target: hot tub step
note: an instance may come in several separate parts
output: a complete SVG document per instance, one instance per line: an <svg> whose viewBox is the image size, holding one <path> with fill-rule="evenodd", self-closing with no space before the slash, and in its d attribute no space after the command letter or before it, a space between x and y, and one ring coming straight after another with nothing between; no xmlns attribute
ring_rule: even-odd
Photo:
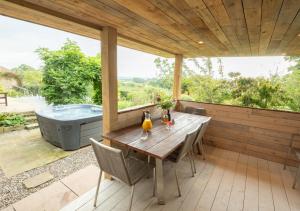
<svg viewBox="0 0 300 211"><path fill-rule="evenodd" d="M29 124L25 126L25 129L30 130L34 129L39 127L38 123L32 123L34 124Z"/></svg>
<svg viewBox="0 0 300 211"><path fill-rule="evenodd" d="M19 114L21 114L25 117L30 116L35 116L35 112L33 111L29 111L27 112L23 112Z"/></svg>
<svg viewBox="0 0 300 211"><path fill-rule="evenodd" d="M25 118L26 122L31 123L37 122L37 120L36 116L26 116Z"/></svg>

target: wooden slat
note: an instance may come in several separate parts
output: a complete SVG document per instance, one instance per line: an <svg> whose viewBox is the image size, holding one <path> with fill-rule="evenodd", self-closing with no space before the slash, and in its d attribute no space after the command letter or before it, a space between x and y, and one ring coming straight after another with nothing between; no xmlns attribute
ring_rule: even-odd
<svg viewBox="0 0 300 211"><path fill-rule="evenodd" d="M258 193L259 199L259 210L265 211L274 210L275 210L274 205L273 197L272 192L270 177L269 169L268 165L268 161L260 159L258 159L258 180L259 191L258 189L259 195Z"/></svg>
<svg viewBox="0 0 300 211"><path fill-rule="evenodd" d="M245 53L246 52L242 52L242 48L240 47L240 43L237 37L236 33L232 24L229 16L222 1L223 0L208 1L210 0L203 0L206 5L209 11L213 16L215 20L220 27L222 31L225 35L227 40L229 40L229 44L230 48L234 50L237 55L244 55Z"/></svg>
<svg viewBox="0 0 300 211"><path fill-rule="evenodd" d="M218 105L192 102L180 101L181 108L188 106L205 108L207 115L211 116L212 120L205 136L205 140L206 142L215 146L240 152L277 162L284 162L292 139L294 140L295 145L300 147L300 113L268 110L247 108L232 106ZM289 156L287 162L291 165L295 165L296 160L294 156Z"/></svg>
<svg viewBox="0 0 300 211"><path fill-rule="evenodd" d="M261 10L262 0L243 0L243 6L247 27L249 40L250 42L251 54L252 56L259 55L260 32L261 22Z"/></svg>
<svg viewBox="0 0 300 211"><path fill-rule="evenodd" d="M284 39L285 35L296 16L299 10L300 4L299 0L285 0L282 5L281 10L277 19L273 34L272 33L272 38L268 47L267 52L271 54L275 52L279 47L282 40ZM285 52L280 51L284 54Z"/></svg>
<svg viewBox="0 0 300 211"><path fill-rule="evenodd" d="M234 211L238 211L243 210L244 202L243 204L244 200L245 194L244 195L245 189L247 170L247 164L248 156L241 154L240 153L236 168L236 173L234 177L233 187L232 188L230 198L227 206L227 210Z"/></svg>
<svg viewBox="0 0 300 211"><path fill-rule="evenodd" d="M211 31L220 41L221 42L230 49L231 45L232 46L230 42L222 30L222 29L219 24L206 6L203 1L187 0L185 0L191 8L193 10L194 10L207 26Z"/></svg>
<svg viewBox="0 0 300 211"><path fill-rule="evenodd" d="M261 28L260 37L259 52L260 56L265 54L271 39L274 29L277 20L283 1L284 0L264 0L262 6Z"/></svg>
<svg viewBox="0 0 300 211"><path fill-rule="evenodd" d="M276 49L275 54L280 54L280 52L286 52L286 50L288 50L289 43L291 43L298 35L300 31L300 13L298 8L298 12L292 23L290 24L289 28L285 34L278 48ZM300 1L299 4L300 5ZM300 8L300 6L298 7Z"/></svg>
<svg viewBox="0 0 300 211"><path fill-rule="evenodd" d="M289 204L285 190L282 179L280 175L280 172L275 163L269 161L268 164L270 173L270 177L271 185L272 189L273 199L275 210L290 210L290 208Z"/></svg>
<svg viewBox="0 0 300 211"><path fill-rule="evenodd" d="M239 41L242 49L242 52L245 52L245 55L251 55L251 52L249 39L246 22L242 4L242 0L223 0L224 5L227 12L230 18L232 26L236 32Z"/></svg>

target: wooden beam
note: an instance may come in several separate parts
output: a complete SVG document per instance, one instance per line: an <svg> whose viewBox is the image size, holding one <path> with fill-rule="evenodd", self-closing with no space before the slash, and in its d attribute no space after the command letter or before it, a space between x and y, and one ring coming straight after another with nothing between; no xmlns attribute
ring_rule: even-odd
<svg viewBox="0 0 300 211"><path fill-rule="evenodd" d="M103 110L103 134L107 133L112 131L113 125L117 120L118 116L117 103L118 105L117 81L117 29L110 27L103 27L101 41L102 39L101 46L101 53L102 75L102 96L103 104L102 102Z"/></svg>
<svg viewBox="0 0 300 211"><path fill-rule="evenodd" d="M173 91L173 99L179 100L180 99L181 91L181 80L182 70L183 56L181 55L175 55L175 65L174 74Z"/></svg>

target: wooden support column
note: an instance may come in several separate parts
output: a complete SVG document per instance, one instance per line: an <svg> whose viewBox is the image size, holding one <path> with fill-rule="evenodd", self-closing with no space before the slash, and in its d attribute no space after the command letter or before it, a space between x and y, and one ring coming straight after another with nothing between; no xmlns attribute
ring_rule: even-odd
<svg viewBox="0 0 300 211"><path fill-rule="evenodd" d="M118 115L118 110L117 103L118 105L117 80L117 29L110 27L103 27L101 39L101 54L102 76L102 98L103 104L102 102L103 110L103 134L107 133L112 131L114 123L117 121ZM110 143L105 139L106 144L110 145Z"/></svg>
<svg viewBox="0 0 300 211"><path fill-rule="evenodd" d="M179 100L181 93L181 80L182 70L183 56L181 55L175 55L175 66L174 73L173 90L173 99Z"/></svg>

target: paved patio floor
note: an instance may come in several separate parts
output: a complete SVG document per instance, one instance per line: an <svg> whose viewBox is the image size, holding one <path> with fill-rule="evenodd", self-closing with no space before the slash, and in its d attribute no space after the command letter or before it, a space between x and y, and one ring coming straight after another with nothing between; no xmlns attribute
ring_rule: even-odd
<svg viewBox="0 0 300 211"><path fill-rule="evenodd" d="M29 131L25 130L17 131L0 135L0 166L4 172L7 177L10 177L23 172L46 164L70 155L70 152L66 152L59 148L54 146L43 139L40 133L39 129Z"/></svg>
<svg viewBox="0 0 300 211"><path fill-rule="evenodd" d="M99 168L93 165L90 165L85 168L78 171L60 180L37 192L36 192L6 208L1 211L12 211L10 210L21 211L27 210L34 211L53 211L58 210L71 202L77 198L90 190L96 186L99 173Z"/></svg>
<svg viewBox="0 0 300 211"><path fill-rule="evenodd" d="M0 105L0 113L3 112L21 112L34 111L34 110L42 107L47 105L44 99L44 98L36 96L29 96L27 97L8 97L8 106L2 105Z"/></svg>

